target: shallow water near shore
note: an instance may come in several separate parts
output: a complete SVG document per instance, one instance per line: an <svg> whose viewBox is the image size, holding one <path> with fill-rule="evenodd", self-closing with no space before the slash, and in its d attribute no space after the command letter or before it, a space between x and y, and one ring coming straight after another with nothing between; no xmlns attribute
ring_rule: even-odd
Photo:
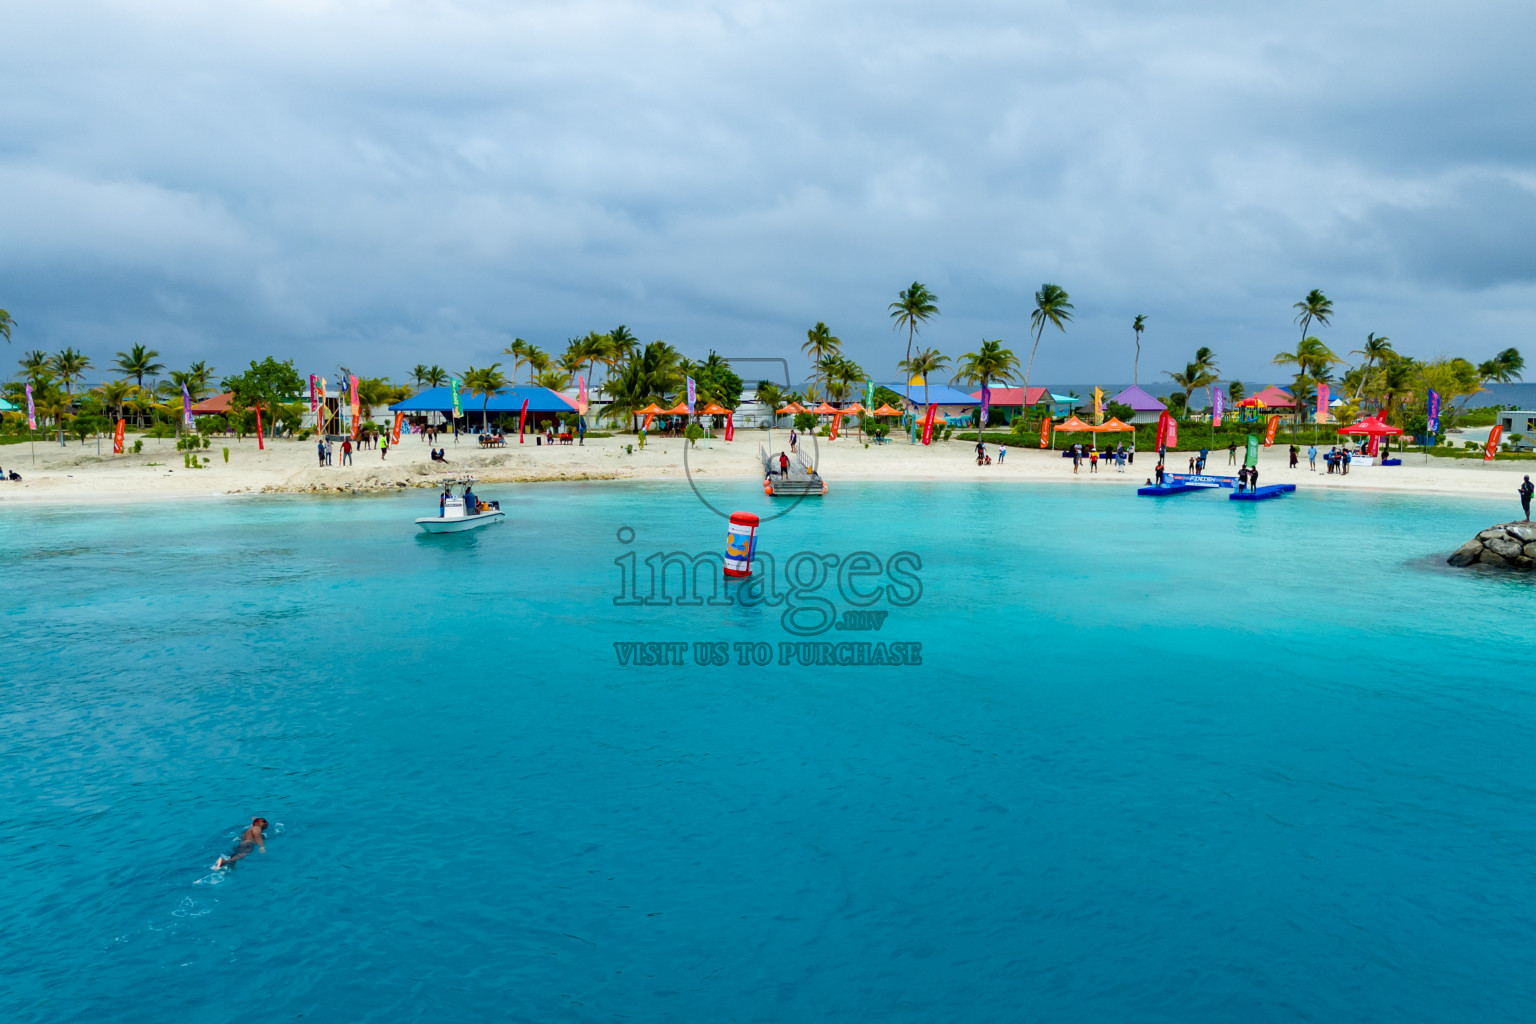
<svg viewBox="0 0 1536 1024"><path fill-rule="evenodd" d="M1443 557L1513 504L1408 495L1315 492L1251 506L1214 494L1141 500L1125 489L849 483L762 526L758 549L807 584L820 554L827 582L782 604L625 604L627 571L644 598L651 554L723 551L726 525L680 484L488 485L510 520L466 535L422 537L409 520L434 510L430 495L348 499L260 498L114 509L10 508L0 520L6 672L0 683L0 850L7 893L0 1017L9 1021L200 1021L244 1016L356 1021L937 1021L1529 1020L1536 1017L1535 587L1528 578L1447 569ZM783 642L921 644L921 665L780 665ZM813 622L817 596L842 611L886 611L878 630L795 635L784 624ZM224 874L208 870L254 813L272 820L267 848ZM615 643L682 643L682 665L620 666ZM751 486L712 484L714 503L767 515L774 506Z"/></svg>

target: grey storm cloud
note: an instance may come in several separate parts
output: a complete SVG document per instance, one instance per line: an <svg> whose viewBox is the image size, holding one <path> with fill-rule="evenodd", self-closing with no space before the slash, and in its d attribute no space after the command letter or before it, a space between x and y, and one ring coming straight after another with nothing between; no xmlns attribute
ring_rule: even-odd
<svg viewBox="0 0 1536 1024"><path fill-rule="evenodd" d="M1420 4L807 3L71 2L10 8L0 78L0 302L19 322L13 349L78 344L98 356L143 340L177 362L206 357L222 368L269 352L320 368L340 361L399 378L413 362L482 363L517 335L553 348L569 337L626 322L641 339L666 338L692 354L791 355L819 319L878 377L891 377L900 350L884 307L914 278L940 294L943 315L924 337L952 355L994 336L1025 350L1031 293L1046 280L1071 291L1079 320L1041 346L1037 378L1127 380L1133 315L1146 312L1142 380L1210 344L1227 372L1263 378L1274 351L1294 341L1290 305L1312 286L1327 290L1340 310L1328 338L1342 352L1373 330L1412 354L1486 354L1526 340L1536 322L1536 110L1525 48L1536 35L1536 7Z"/></svg>

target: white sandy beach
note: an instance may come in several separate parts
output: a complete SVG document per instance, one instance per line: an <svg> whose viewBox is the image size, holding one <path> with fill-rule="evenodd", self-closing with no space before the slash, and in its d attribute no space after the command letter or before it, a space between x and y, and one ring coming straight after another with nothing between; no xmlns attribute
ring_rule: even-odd
<svg viewBox="0 0 1536 1024"><path fill-rule="evenodd" d="M146 438L142 455L97 455L95 443L43 441L28 443L0 446L0 468L19 471L23 481L0 483L0 505L27 502L97 502L265 493L352 493L432 486L451 474L469 472L482 482L612 479L684 480L684 439L650 437L645 449L626 454L632 436L589 439L585 446L543 446L511 440L507 448L481 450L468 435L457 446L445 438L449 465L433 464L420 437L409 437L384 460L376 450L356 452L353 466L318 467L314 441L269 440L263 452L253 440L216 440L204 454L213 460L206 469L187 470L173 441ZM818 465L832 492L846 483L881 480L1036 482L1086 487L1127 486L1150 477L1156 457L1143 451L1123 475L1107 463L1090 475L1086 462L1077 476L1059 451L1009 447L1005 463L976 467L973 442L954 440L925 447L901 442L866 447L858 439L821 440ZM1300 470L1287 469L1287 447L1278 444L1261 452L1260 483L1294 482L1305 487L1475 495L1506 498L1517 508L1515 492L1523 473L1536 471L1529 463L1428 458L1410 451L1398 467L1354 467L1348 476L1307 472L1304 449ZM704 478L760 479L759 442L779 451L788 447L787 431L742 431L735 442L703 441L687 455L688 469ZM1212 452L1208 472L1231 475L1226 451ZM1169 471L1187 470L1188 453L1170 453Z"/></svg>

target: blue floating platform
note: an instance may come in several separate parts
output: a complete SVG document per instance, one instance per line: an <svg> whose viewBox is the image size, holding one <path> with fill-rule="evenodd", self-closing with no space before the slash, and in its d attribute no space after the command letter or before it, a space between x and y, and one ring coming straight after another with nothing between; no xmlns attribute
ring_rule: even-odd
<svg viewBox="0 0 1536 1024"><path fill-rule="evenodd" d="M1157 497L1211 490L1210 486L1183 484L1165 484L1139 487L1137 491L1139 496L1152 496Z"/></svg>
<svg viewBox="0 0 1536 1024"><path fill-rule="evenodd" d="M1294 492L1297 487L1293 484L1272 484L1260 486L1256 490L1239 493L1235 492L1228 497L1230 501L1261 501L1279 497L1284 494Z"/></svg>

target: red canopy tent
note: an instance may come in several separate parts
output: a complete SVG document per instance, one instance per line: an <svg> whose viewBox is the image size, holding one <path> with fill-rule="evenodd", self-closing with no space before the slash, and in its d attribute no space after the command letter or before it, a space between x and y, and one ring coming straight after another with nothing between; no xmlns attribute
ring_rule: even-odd
<svg viewBox="0 0 1536 1024"><path fill-rule="evenodd" d="M1368 452L1373 456L1378 452L1380 437L1399 435L1403 433L1402 429L1386 423L1377 415L1360 420L1346 427L1339 428L1337 432L1341 435L1354 435L1369 436L1372 441Z"/></svg>

